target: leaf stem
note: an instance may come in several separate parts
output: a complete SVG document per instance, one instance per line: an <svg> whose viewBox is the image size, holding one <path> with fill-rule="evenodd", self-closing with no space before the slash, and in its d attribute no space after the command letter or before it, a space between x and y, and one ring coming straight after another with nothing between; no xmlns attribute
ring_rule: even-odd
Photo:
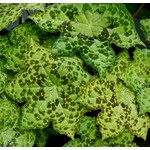
<svg viewBox="0 0 150 150"><path fill-rule="evenodd" d="M135 17L137 16L144 6L146 4L142 3L140 6L132 16Z"/></svg>

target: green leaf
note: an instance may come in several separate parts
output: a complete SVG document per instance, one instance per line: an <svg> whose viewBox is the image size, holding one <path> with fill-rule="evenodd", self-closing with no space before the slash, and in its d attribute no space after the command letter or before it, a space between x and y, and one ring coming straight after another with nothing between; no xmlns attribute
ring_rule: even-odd
<svg viewBox="0 0 150 150"><path fill-rule="evenodd" d="M79 36L78 34L79 47L78 47L81 57L86 63L86 65L92 66L98 73L100 77L103 77L109 68L111 68L114 64L116 57L115 58L115 53L108 42L102 42L98 40L89 38L85 36L80 34Z"/></svg>
<svg viewBox="0 0 150 150"><path fill-rule="evenodd" d="M84 116L84 117L79 126L76 133L78 135L82 138L81 139L77 138L74 139L68 142L63 146L68 147L88 147L92 145L96 140L96 139L100 138L100 134L98 129L96 125L96 119L94 116L93 118L88 116Z"/></svg>
<svg viewBox="0 0 150 150"><path fill-rule="evenodd" d="M150 42L150 19L143 19L141 20L140 21L140 29L142 32L147 41Z"/></svg>
<svg viewBox="0 0 150 150"><path fill-rule="evenodd" d="M27 52L27 46L25 49L24 44L23 42L21 46L21 44L17 47L10 47L7 49L6 50L4 55L6 60L6 64L5 62L4 66L7 70L11 70L15 73L16 73L23 69L24 67L23 60L22 62L23 54L26 50ZM20 48L23 47L22 49Z"/></svg>
<svg viewBox="0 0 150 150"><path fill-rule="evenodd" d="M53 32L57 32L59 31L64 34L68 33L72 35L77 35L80 33L86 36L93 37L100 37L100 39L106 39L110 40L120 47L127 48L134 46L137 44L143 44L140 39L137 33L136 32L133 21L130 14L124 5L125 4L53 4L48 7L44 13L39 13L34 15L30 17L35 23L39 25L39 27L46 31ZM106 27L107 29L108 35L104 32Z"/></svg>
<svg viewBox="0 0 150 150"><path fill-rule="evenodd" d="M45 36L47 36L47 33L41 30L34 22L30 21L23 23L17 26L10 30L10 33L9 31L8 36L10 40L14 47L14 45L19 45L20 43L24 43L25 46L27 44L28 46L30 42L30 38L31 38L36 41L40 43L42 42L41 39Z"/></svg>
<svg viewBox="0 0 150 150"><path fill-rule="evenodd" d="M1 71L0 72L0 94L4 92L2 91L4 91L7 79L7 74Z"/></svg>
<svg viewBox="0 0 150 150"><path fill-rule="evenodd" d="M140 115L138 114L138 110L135 101L135 94L123 84L119 78L125 71L128 67L131 62L131 60L127 51L124 51L117 57L116 64L110 71L106 76L105 78L101 79L94 79L89 82L88 83L85 87L83 93L78 100L83 105L91 110L100 110L102 111L98 114L97 121L98 126L99 124L100 131L102 135L102 140L108 139L108 138L117 136L122 133L123 133L125 128L128 128L129 130L132 134L142 138L145 139L149 128L150 121L148 116L146 115Z"/></svg>
<svg viewBox="0 0 150 150"><path fill-rule="evenodd" d="M52 120L53 122L53 128L61 134L65 134L72 138L73 138L76 128L86 110L83 106L77 103L76 100L79 95L82 91L82 87L89 81L90 77L88 73L84 71L82 62L79 58L75 57L72 58L68 57L53 57L47 49L40 46L31 40L30 50L25 56L24 63L25 61L25 71L21 72L10 82L6 88L6 93L14 100L18 102L26 101L26 104L23 106L22 111L21 121L20 121L22 128L31 129L38 129L47 127Z"/></svg>
<svg viewBox="0 0 150 150"><path fill-rule="evenodd" d="M18 122L19 116L19 108L15 105L17 104L14 104L11 102L7 100L1 100L0 103L0 134L1 132L13 127L17 127L16 126Z"/></svg>
<svg viewBox="0 0 150 150"><path fill-rule="evenodd" d="M135 97L133 93L127 88L121 84L119 84L114 87L114 95L111 97L110 102L107 102L107 107L104 107L97 117L97 122L100 128L100 132L102 133L102 139L106 139L110 137L114 137L118 135L123 132L125 128L128 128L130 133L139 137L144 138L142 139L146 140L146 138L150 123L150 117L149 119L148 115L139 115L135 101Z"/></svg>
<svg viewBox="0 0 150 150"><path fill-rule="evenodd" d="M150 88L144 88L140 90L137 94L137 95L136 99L139 105L139 113L141 114L145 114L143 113L149 112L150 114Z"/></svg>
<svg viewBox="0 0 150 150"><path fill-rule="evenodd" d="M9 41L7 36L5 35L0 35L0 55L2 55L7 47L11 46L10 41Z"/></svg>
<svg viewBox="0 0 150 150"><path fill-rule="evenodd" d="M125 131L121 134L120 134L116 137L110 137L110 138L106 140L102 140L99 132L98 127L96 124L96 119L95 117L91 118L93 117L84 116L84 117L76 133L76 134L80 136L82 138L75 138L74 140L70 140L70 141L64 144L64 147L105 147L126 146L126 147L130 146L135 147L136 145L137 144L133 143L134 138L134 134L133 136L126 128Z"/></svg>
<svg viewBox="0 0 150 150"><path fill-rule="evenodd" d="M84 117L80 125L77 130L76 134L80 135L82 140L86 142L88 144L93 143L91 142L95 141L95 139L100 137L100 134L98 129L96 125L96 119L94 116L93 118L88 116L84 116Z"/></svg>
<svg viewBox="0 0 150 150"><path fill-rule="evenodd" d="M3 100L0 100L0 146L7 146L12 147L17 146L21 147L26 146L33 146L35 138L35 134L34 131L29 130L31 131L20 130L19 128L19 124L20 110L18 106L14 103L6 99L8 98L4 97Z"/></svg>
<svg viewBox="0 0 150 150"><path fill-rule="evenodd" d="M17 4L11 3L3 3L1 4L0 5L0 31L5 28L11 23L15 21L20 17L21 17L23 11L26 10L39 10L43 11L44 9L44 4L40 3L42 4L35 4L37 3L32 4L28 3L15 3Z"/></svg>
<svg viewBox="0 0 150 150"><path fill-rule="evenodd" d="M47 142L50 135L56 135L59 133L54 130L53 129L51 125L49 126L47 128L41 129L36 130L36 136L35 145L37 145L39 147L44 147Z"/></svg>
<svg viewBox="0 0 150 150"><path fill-rule="evenodd" d="M120 76L120 77L123 81L132 91L137 92L141 89L146 87L150 87L150 56L150 51L147 49L142 49L136 48L134 52L133 59L133 60L128 66L125 70Z"/></svg>
<svg viewBox="0 0 150 150"><path fill-rule="evenodd" d="M115 43L118 47L119 46L123 48L128 48L139 44L143 45L135 29L133 21L129 13L123 4L55 4L50 6L46 9L45 13L39 13L30 17L35 23L39 25L40 28L46 31L51 32L60 32L61 34L59 39L57 40L52 49L52 53L58 56L72 56L79 53L86 64L91 66L98 72L100 77L104 76L108 68L112 67L115 60L115 55L110 45L111 43Z"/></svg>
<svg viewBox="0 0 150 150"><path fill-rule="evenodd" d="M26 22L24 23L19 25L11 30L8 34L8 36L12 44L13 45L4 49L4 55L7 61L5 65L5 68L14 72L18 72L24 68L23 59L23 57L24 53L28 51L29 49L30 40L31 38L36 41L50 48L51 48L57 36L54 35L52 36L45 32L40 29L39 28L37 25L32 22ZM45 38L45 39L43 38L44 36Z"/></svg>
<svg viewBox="0 0 150 150"><path fill-rule="evenodd" d="M133 142L134 138L134 136L127 131L129 130L125 130L125 132L118 136L113 138L109 138L108 140L104 141L103 141L100 139L99 139L92 145L95 147L109 147L107 146L112 147L136 147L137 145Z"/></svg>
<svg viewBox="0 0 150 150"><path fill-rule="evenodd" d="M4 144L3 146L6 147L32 147L34 145L35 139L35 135L36 135L34 131L30 130L21 130L18 128L11 128L7 130L2 132L1 134L3 138Z"/></svg>
<svg viewBox="0 0 150 150"><path fill-rule="evenodd" d="M0 133L0 147L3 147L4 142L3 141L2 135Z"/></svg>
<svg viewBox="0 0 150 150"><path fill-rule="evenodd" d="M89 82L88 83L85 87L83 92L78 100L79 102L80 103L84 105L90 109L95 110L101 109L107 107L107 103L111 98L114 92L113 89L114 85L118 83L119 81L118 77L123 73L126 67L127 67L131 60L129 54L127 50L123 50L117 57L114 66L107 72L105 77L101 79L95 78Z"/></svg>

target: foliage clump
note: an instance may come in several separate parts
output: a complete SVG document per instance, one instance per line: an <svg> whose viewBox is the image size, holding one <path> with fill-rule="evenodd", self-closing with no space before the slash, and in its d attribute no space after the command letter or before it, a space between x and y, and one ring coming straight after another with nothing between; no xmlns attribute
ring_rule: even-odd
<svg viewBox="0 0 150 150"><path fill-rule="evenodd" d="M29 15L27 21L14 27L6 34L0 36L0 146L9 146L13 147L18 146L44 146L51 135L62 134L70 138L70 141L64 144L65 147L70 146L78 147L131 146L137 146L134 140L135 136L146 140L147 134L150 127L150 116L149 118L150 109L150 51L141 40L135 28L135 24L130 14L124 4L76 4L52 4L47 7L43 4L23 4L0 4L0 30L5 29L11 23L17 20L22 14L24 10L39 10L32 15ZM150 24L148 19L144 19L140 21L140 28L148 42L149 40L149 26ZM96 117L87 116L87 112L93 112L98 111ZM145 47L140 49L138 45ZM134 49L132 53L130 49Z"/></svg>

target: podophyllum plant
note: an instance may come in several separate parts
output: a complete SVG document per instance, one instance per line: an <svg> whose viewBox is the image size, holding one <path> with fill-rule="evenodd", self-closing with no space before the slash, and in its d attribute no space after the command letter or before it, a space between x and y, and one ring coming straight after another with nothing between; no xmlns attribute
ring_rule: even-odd
<svg viewBox="0 0 150 150"><path fill-rule="evenodd" d="M12 29L5 35L0 35L0 146L45 146L50 135L55 134L62 134L70 137L70 141L64 144L64 146L138 146L134 142L134 137L139 137L146 140L147 134L150 127L150 118L148 113L150 113L150 51L141 40L135 28L133 18L126 8L124 4L81 4L53 4L47 7L43 4L0 4L0 30L4 29L12 22L16 21L22 14L23 10L41 10L27 17L30 18L23 23L18 25ZM148 42L150 39L150 19L144 19L140 21L140 29ZM99 112L96 117L88 116L86 114L95 110ZM134 49L133 54L130 53L130 48ZM119 52L115 49L113 45L119 48ZM143 48L136 46L140 44ZM75 138L76 134L80 138Z"/></svg>

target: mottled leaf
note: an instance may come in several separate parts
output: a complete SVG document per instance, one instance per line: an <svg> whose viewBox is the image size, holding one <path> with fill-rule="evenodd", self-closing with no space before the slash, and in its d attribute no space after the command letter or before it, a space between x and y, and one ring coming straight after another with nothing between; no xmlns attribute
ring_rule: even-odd
<svg viewBox="0 0 150 150"><path fill-rule="evenodd" d="M11 128L1 133L4 143L3 146L6 147L32 147L34 145L35 139L35 131L29 130L21 130L18 128Z"/></svg>
<svg viewBox="0 0 150 150"><path fill-rule="evenodd" d="M125 130L123 134L122 132L122 134L118 136L113 138L109 138L108 140L104 141L103 141L100 139L99 139L92 145L95 147L109 147L107 146L112 147L136 147L137 145L133 142L134 138L134 136L127 131L129 130Z"/></svg>
<svg viewBox="0 0 150 150"><path fill-rule="evenodd" d="M150 123L150 118L146 115L139 115L138 112L135 102L134 95L129 89L124 86L120 84L119 86L119 84L114 88L115 94L112 100L109 100L111 101L107 103L107 107L102 108L102 112L100 112L97 119L97 123L98 123L100 127L100 131L102 134L102 139L104 139L118 135L123 132L125 128L128 128L129 130L132 134L142 138L145 140L146 138Z"/></svg>
<svg viewBox="0 0 150 150"><path fill-rule="evenodd" d="M39 4L35 3L34 4L26 3L1 3L0 6L0 30L1 30L5 28L11 23L15 21L20 17L21 17L23 11L26 10L39 10L43 11L44 9L44 4L40 3Z"/></svg>
<svg viewBox="0 0 150 150"><path fill-rule="evenodd" d="M133 55L133 60L128 66L125 70L120 76L120 77L128 87L129 87L135 92L139 92L137 91L145 87L150 87L150 56L150 51L147 49L142 49L136 48Z"/></svg>
<svg viewBox="0 0 150 150"><path fill-rule="evenodd" d="M39 13L32 16L30 18L36 23L44 30L52 32L56 32L59 31L63 33L69 32L73 35L77 35L80 33L86 36L93 37L99 37L99 35L101 39L106 39L109 37L111 41L115 43L117 45L126 48L128 48L135 45L136 44L143 44L139 38L138 34L136 32L134 25L133 20L130 14L127 10L124 4L85 4L79 3L81 4L54 4L49 6L44 13ZM105 28L109 28L106 31Z"/></svg>
<svg viewBox="0 0 150 150"><path fill-rule="evenodd" d="M40 43L42 46L42 44L50 48L54 42L57 35L54 39L54 35L52 36L49 34L41 30L37 25L32 22L26 22L24 23L19 25L11 30L8 34L8 36L12 44L12 46L5 48L4 55L7 61L5 65L5 68L14 72L18 72L24 68L23 59L23 54L29 50L29 46L30 40L31 38L36 41Z"/></svg>
<svg viewBox="0 0 150 150"><path fill-rule="evenodd" d="M113 66L116 58L115 55L115 53L108 42L102 42L98 40L89 38L85 36L80 34L79 36L78 34L79 47L76 47L79 49L80 53L81 56L84 61L85 63L86 61L86 65L92 66L98 73L100 77L102 77L106 74L107 70Z"/></svg>
<svg viewBox="0 0 150 150"><path fill-rule="evenodd" d="M100 134L98 129L96 125L96 120L95 116L94 118L88 116L84 116L84 117L79 126L76 133L78 135L82 138L81 139L77 138L74 139L68 142L63 146L68 147L88 147L92 145L96 140L96 139L100 138Z"/></svg>
<svg viewBox="0 0 150 150"><path fill-rule="evenodd" d="M76 100L79 95L82 91L82 87L89 81L90 77L88 73L83 70L82 62L79 58L75 57L69 58L71 57L52 57L49 51L45 48L41 47L31 40L30 50L25 56L25 70L17 75L12 82L10 82L6 88L6 93L14 100L18 102L26 101L26 103L22 109L22 115L20 123L23 128L30 129L38 129L47 127L52 120L53 122L53 126L55 130L62 134L65 134L73 138L74 134L75 134L76 128L86 110L83 106L77 103Z"/></svg>
<svg viewBox="0 0 150 150"><path fill-rule="evenodd" d="M106 140L102 140L101 135L98 130L98 126L96 124L96 119L94 116L93 118L91 117L85 116L82 121L76 133L76 134L80 136L80 138L76 138L73 140L71 140L63 145L66 147L116 147L114 146L120 147L118 146L122 147L124 146L128 147L130 146L134 147L137 145L133 142L134 138L134 134L133 136L126 128L123 133L118 135L117 137L110 137L110 138Z"/></svg>
<svg viewBox="0 0 150 150"><path fill-rule="evenodd" d="M19 116L19 108L15 105L17 104L14 104L11 102L7 100L3 100L1 101L0 102L0 134L3 130L4 131L8 129L16 126L18 122Z"/></svg>
<svg viewBox="0 0 150 150"><path fill-rule="evenodd" d="M29 21L24 23L23 23L15 27L9 31L8 36L10 40L13 45L19 45L20 43L24 43L24 45L28 44L29 46L30 38L31 38L36 41L38 42L42 42L41 39L45 36L47 36L47 33L41 30L36 24L31 21Z"/></svg>
<svg viewBox="0 0 150 150"><path fill-rule="evenodd" d="M96 119L94 116L93 118L88 116L84 116L84 117L81 123L80 124L80 125L77 130L76 134L80 135L82 139L83 140L88 144L89 142L89 144L93 142L94 140L95 142L95 139L100 137L100 134L98 129L96 125Z"/></svg>
<svg viewBox="0 0 150 150"><path fill-rule="evenodd" d="M6 48L10 46L11 46L10 41L9 41L7 36L5 35L0 35L0 55L2 55L5 51Z"/></svg>
<svg viewBox="0 0 150 150"><path fill-rule="evenodd" d="M150 88L144 88L140 90L137 94L137 95L136 99L139 105L139 113L142 113L140 114L148 112L150 113Z"/></svg>
<svg viewBox="0 0 150 150"><path fill-rule="evenodd" d="M4 92L2 91L4 91L7 79L7 74L1 71L0 72L0 94Z"/></svg>
<svg viewBox="0 0 150 150"><path fill-rule="evenodd" d="M140 20L140 29L148 42L150 42L150 19L144 19Z"/></svg>
<svg viewBox="0 0 150 150"><path fill-rule="evenodd" d="M123 133L125 128L128 128L129 130L132 134L142 138L145 139L149 128L150 121L148 116L146 115L140 115L138 114L138 110L135 101L135 94L123 84L119 78L122 73L124 73L125 70L131 62L131 60L127 51L123 51L118 57L116 61L116 65L110 70L109 74L107 74L105 78L101 79L94 79L89 82L85 87L83 93L79 99L78 98L79 103L80 103L92 110L100 110L102 111L98 114L97 121L98 126L99 124L100 131L102 135L102 139L104 140L108 138L117 136L122 133Z"/></svg>
<svg viewBox="0 0 150 150"><path fill-rule="evenodd" d="M111 100L112 95L113 97L114 90L113 92L114 85L118 83L119 81L118 77L119 77L122 72L124 72L125 69L128 65L131 60L129 54L127 50L123 50L117 57L114 66L107 72L105 77L100 80L101 79L95 79L95 78L89 82L88 83L85 87L83 92L78 100L80 103L84 105L90 109L95 110L104 108L106 104L106 108L107 106L107 102Z"/></svg>
<svg viewBox="0 0 150 150"><path fill-rule="evenodd" d="M135 29L133 21L130 15L123 4L55 4L50 6L46 9L45 13L39 13L34 15L30 17L35 23L39 25L39 27L46 31L53 32L61 32L61 36L53 46L52 51L55 55L72 56L79 53L86 64L91 66L96 69L100 76L104 76L106 72L113 64L115 60L115 56L113 51L109 43L114 43L119 46L123 48L128 48L136 45L137 44L143 44L140 39Z"/></svg>

